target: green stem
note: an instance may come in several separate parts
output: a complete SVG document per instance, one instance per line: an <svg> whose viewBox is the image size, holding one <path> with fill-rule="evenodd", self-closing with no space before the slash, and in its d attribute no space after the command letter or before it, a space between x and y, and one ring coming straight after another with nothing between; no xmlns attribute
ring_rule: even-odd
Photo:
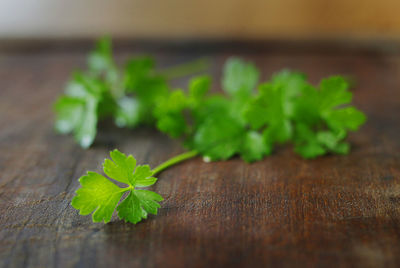
<svg viewBox="0 0 400 268"><path fill-rule="evenodd" d="M210 65L210 60L206 58L201 58L191 62L185 63L171 67L168 68L163 70L161 70L158 72L169 80L185 76L204 71L208 69Z"/></svg>
<svg viewBox="0 0 400 268"><path fill-rule="evenodd" d="M152 170L152 175L155 175L168 168L169 167L174 165L185 160L195 157L198 153L195 151L190 151L181 154L169 159Z"/></svg>
<svg viewBox="0 0 400 268"><path fill-rule="evenodd" d="M120 191L117 192L122 192L122 193L126 192L130 190L133 190L135 188L131 186L127 186L129 187L121 188Z"/></svg>

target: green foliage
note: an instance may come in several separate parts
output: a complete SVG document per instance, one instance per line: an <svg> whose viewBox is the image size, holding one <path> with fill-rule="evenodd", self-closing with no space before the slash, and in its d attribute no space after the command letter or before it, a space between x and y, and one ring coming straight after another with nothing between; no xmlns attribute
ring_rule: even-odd
<svg viewBox="0 0 400 268"><path fill-rule="evenodd" d="M306 158L312 158L329 153L347 154L351 147L345 140L349 131L356 131L366 120L366 116L351 104L352 94L349 90L349 84L343 77L333 76L322 80L318 87L308 84L305 74L284 70L274 75L268 80L258 85L260 72L254 65L237 58L228 59L223 69L222 88L225 95L209 93L212 85L211 78L205 75L194 77L189 81L188 90L171 88L166 78L177 77L181 74L188 74L197 69L196 65L187 64L162 72L156 70L154 61L151 57L141 56L129 59L123 68L119 68L113 59L110 39L104 38L98 42L94 51L89 55L87 72L77 72L66 87L65 94L58 99L54 105L56 116L55 129L62 134L72 133L79 144L85 148L89 147L95 139L98 121L107 118L113 119L117 126L133 128L144 124L153 126L173 138L181 138L185 147L192 151L172 158L152 171L148 165L136 166L136 160L116 150L110 153L111 159L106 159L103 166L105 175L118 182L129 186L121 188L102 175L91 171L80 178L81 187L72 201L72 206L80 211L82 215L93 213L93 221L110 221L115 208L120 218L132 223L136 223L146 218L148 214L156 214L162 197L154 192L135 189L153 185L157 180L153 175L168 167L198 154L211 161L226 160L238 154L246 162L257 161L272 153L277 144L293 143L295 152ZM197 61L198 66L204 67L204 61ZM121 199L128 191L126 198L118 205Z"/></svg>
<svg viewBox="0 0 400 268"><path fill-rule="evenodd" d="M56 118L55 129L61 133L73 133L79 144L85 148L89 147L95 139L98 121L107 118L112 118L119 127L134 128L143 124L154 126L173 138L181 138L187 148L197 151L210 160L224 160L238 154L247 162L256 161L271 153L276 145L293 142L296 152L306 158L311 158L328 153L348 154L350 146L344 141L349 131L356 131L366 120L365 115L350 104L352 97L347 81L338 75L322 80L318 88L308 83L305 74L284 70L272 76L269 80L258 85L260 72L253 64L237 58L228 59L223 69L222 88L226 95L210 94L211 78L207 76L199 76L191 79L187 90L173 89L167 84L168 70L161 73L156 71L154 59L145 55L129 59L120 71L113 59L110 38L103 38L98 42L94 51L88 57L88 72L75 74L69 83L64 94L55 103ZM173 77L177 77L177 70L183 73L187 70L191 70L192 66L186 64L172 69Z"/></svg>
<svg viewBox="0 0 400 268"><path fill-rule="evenodd" d="M224 67L224 72L222 82L222 88L231 96L235 98L248 98L253 92L257 84L259 77L259 72L257 68L253 64L244 62L240 59L234 57L229 59L228 59Z"/></svg>
<svg viewBox="0 0 400 268"><path fill-rule="evenodd" d="M349 86L344 78L337 76L333 76L322 80L319 86L319 90L313 87L309 86L304 87L302 93L296 102L293 116L293 120L296 124L295 143L295 150L305 158L312 158L329 152L341 154L347 154L349 151L349 145L343 141L346 136L348 131L356 131L366 120L366 116L354 107L349 105L352 98L352 93L348 91Z"/></svg>
<svg viewBox="0 0 400 268"><path fill-rule="evenodd" d="M98 79L82 73L77 73L69 83L66 89L65 95L60 97L56 102L53 109L56 111L56 120L55 127L58 132L64 134L73 133L78 143L84 148L90 147L96 135L98 119L111 113L112 113L115 108L115 103L107 90L105 83Z"/></svg>
<svg viewBox="0 0 400 268"><path fill-rule="evenodd" d="M157 209L161 207L158 202L164 199L157 193L145 190L139 190L135 187L145 187L153 185L157 179L153 177L154 172L150 170L149 165L136 166L136 161L131 155L127 156L117 150L113 150L110 154L112 160L106 158L103 165L103 172L109 177L117 181L129 185L125 188L121 188L102 175L90 171L79 179L81 186L76 192L76 196L72 200L71 204L75 209L80 210L80 215L87 215L93 213L92 218L94 222L104 221L105 223L109 222L115 209L118 211L118 216L128 222L135 223L147 218L148 213L157 215ZM128 196L118 205L124 193L129 192Z"/></svg>

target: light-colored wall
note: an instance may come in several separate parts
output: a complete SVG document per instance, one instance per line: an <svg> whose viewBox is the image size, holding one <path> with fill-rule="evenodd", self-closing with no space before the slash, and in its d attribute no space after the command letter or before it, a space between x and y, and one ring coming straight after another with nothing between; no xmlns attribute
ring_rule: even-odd
<svg viewBox="0 0 400 268"><path fill-rule="evenodd" d="M254 38L258 39L291 38L313 39L330 38L369 38L398 39L400 35L400 0L62 0L0 0L0 38L65 38L94 37L107 33L113 36L140 38L146 37L165 38L175 37L192 38Z"/></svg>

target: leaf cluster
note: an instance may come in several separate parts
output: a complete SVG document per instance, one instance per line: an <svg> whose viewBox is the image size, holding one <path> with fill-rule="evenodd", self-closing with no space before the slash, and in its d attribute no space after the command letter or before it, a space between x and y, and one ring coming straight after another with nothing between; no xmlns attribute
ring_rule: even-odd
<svg viewBox="0 0 400 268"><path fill-rule="evenodd" d="M293 143L296 152L305 158L311 158L330 153L345 154L349 152L349 144L344 141L349 131L355 131L367 120L363 113L351 105L352 94L349 90L349 84L342 76L333 76L322 80L318 86L311 85L304 74L285 70L275 74L268 80L260 82L260 72L254 65L237 58L228 59L223 69L222 86L223 93L213 94L209 92L212 84L210 76L198 76L190 80L187 90L170 88L166 77L156 71L154 61L148 57L138 57L130 59L122 69L118 68L113 60L110 39L101 39L89 57L88 64L88 71L76 73L69 83L63 96L55 103L56 119L55 128L62 133L73 133L80 145L86 148L93 143L97 129L97 123L100 119L111 117L118 126L132 128L144 124L152 125L173 138L180 138L188 149L199 152L206 159L211 161L228 159L235 155L239 155L247 162L257 161L270 154L278 144Z"/></svg>
<svg viewBox="0 0 400 268"><path fill-rule="evenodd" d="M268 81L259 83L259 72L253 64L245 62L237 58L231 58L225 63L222 81L222 88L225 94L209 94L211 79L206 76L197 77L190 81L187 94L181 90L171 91L157 107L155 115L158 129L174 138L183 138L185 146L202 154L206 159L211 161L228 159L234 155L239 155L247 162L257 161L272 153L276 145L290 142L294 144L295 151L305 158L313 158L327 153L348 154L350 145L344 141L349 131L355 131L367 120L363 113L350 104L352 97L348 83L342 76L333 76L322 80L318 87L309 84L304 74L284 70L272 76Z"/></svg>

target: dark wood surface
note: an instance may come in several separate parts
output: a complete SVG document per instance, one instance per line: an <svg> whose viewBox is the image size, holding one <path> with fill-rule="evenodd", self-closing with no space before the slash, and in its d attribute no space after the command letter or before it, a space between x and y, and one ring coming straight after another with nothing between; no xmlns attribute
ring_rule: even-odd
<svg viewBox="0 0 400 268"><path fill-rule="evenodd" d="M205 47L181 45L164 47L160 44L152 46L124 46L116 53L121 61L130 53L153 52L162 67L202 56L210 56L213 60L211 73L215 79L214 90L219 89L220 68L227 56L234 54L253 60L262 68L263 78L284 67L302 70L308 74L313 84L325 76L333 74L350 75L357 80L354 103L368 114L368 122L360 131L351 135L352 151L348 156L327 156L312 160L304 160L293 153L291 147L280 148L274 155L254 164L247 164L237 158L225 162L205 163L197 157L161 173L154 189L166 198L158 214L136 225L123 223L114 217L110 224L92 223L90 216L80 216L69 204L78 185L77 179L88 170L100 171L102 162L110 150L116 148L134 155L140 163L149 163L153 166L183 151L179 141L174 141L151 129L124 130L114 127L109 123L103 123L94 146L86 151L78 147L71 137L56 135L53 130L51 104L61 92L71 70L84 66L86 47L54 47L0 52L0 267L9 267L273 267L399 267L400 260L400 55L396 52L377 49L337 48L324 49L313 47L246 45L209 45ZM172 81L177 86L184 86L187 79Z"/></svg>

